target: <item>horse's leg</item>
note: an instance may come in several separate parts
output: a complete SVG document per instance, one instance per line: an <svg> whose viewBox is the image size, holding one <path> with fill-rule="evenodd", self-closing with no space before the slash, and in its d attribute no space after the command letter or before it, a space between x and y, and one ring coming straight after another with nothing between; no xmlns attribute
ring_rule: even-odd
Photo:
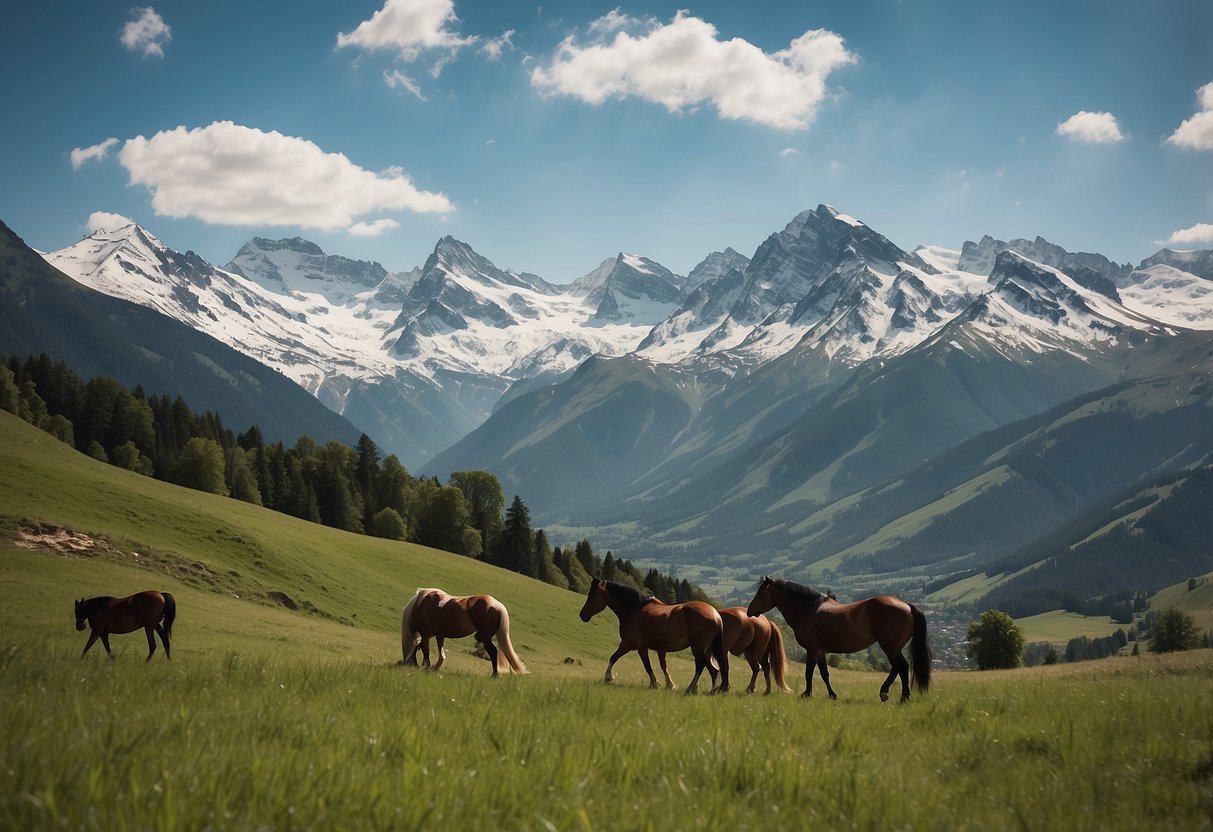
<svg viewBox="0 0 1213 832"><path fill-rule="evenodd" d="M444 637L435 636L435 640L438 657L438 662L431 668L435 671L438 671L445 661Z"/></svg>
<svg viewBox="0 0 1213 832"><path fill-rule="evenodd" d="M604 677L604 683L610 683L614 680L613 667L620 658L633 648L626 646L625 642L621 641L620 645L610 658L608 664Z"/></svg>
<svg viewBox="0 0 1213 832"><path fill-rule="evenodd" d="M822 679L826 686L830 700L836 700L837 696L830 683L829 678L828 666L825 655L823 654L817 659L817 665Z"/></svg>
<svg viewBox="0 0 1213 832"><path fill-rule="evenodd" d="M746 690L747 693L753 693L756 688L756 683L759 673L762 668L758 658L755 654L754 656L755 651L751 649L746 651L745 656L752 672L752 678ZM769 694L769 677L768 675L767 691Z"/></svg>
<svg viewBox="0 0 1213 832"><path fill-rule="evenodd" d="M665 680L665 685L667 689L671 690L676 687L673 682L668 671L667 662L667 654L663 651L657 651L657 654L660 667L662 669Z"/></svg>
<svg viewBox="0 0 1213 832"><path fill-rule="evenodd" d="M149 649L149 653L145 661L150 662L156 649L156 645L153 625L145 626L145 633L148 641Z"/></svg>
<svg viewBox="0 0 1213 832"><path fill-rule="evenodd" d="M499 673L497 658L498 656L498 649L492 642L492 634L488 633L480 634L480 640L488 655L488 660L490 661L492 668L491 676L494 678L498 677Z"/></svg>
<svg viewBox="0 0 1213 832"><path fill-rule="evenodd" d="M105 649L110 658L114 658L108 639L108 631L103 629L100 634L100 638Z"/></svg>
<svg viewBox="0 0 1213 832"><path fill-rule="evenodd" d="M86 644L81 654L81 658L82 660L91 647L92 647L99 637L99 631L95 630L90 630L90 634Z"/></svg>
<svg viewBox="0 0 1213 832"><path fill-rule="evenodd" d="M171 659L170 638L164 628L160 623L155 626L155 632L159 634L162 643L166 654L166 659L172 660Z"/></svg>
<svg viewBox="0 0 1213 832"><path fill-rule="evenodd" d="M698 650L692 650L695 659L696 667L693 679L686 692L687 695L691 695L697 692L697 685L702 671L710 665L706 651Z"/></svg>
<svg viewBox="0 0 1213 832"><path fill-rule="evenodd" d="M645 670L649 677L651 689L656 689L658 686L656 678L651 666L648 649L643 647L638 649L638 652Z"/></svg>
<svg viewBox="0 0 1213 832"><path fill-rule="evenodd" d="M429 642L429 637L422 636L419 647L422 653L423 658L423 662L422 666L427 668L430 667Z"/></svg>
<svg viewBox="0 0 1213 832"><path fill-rule="evenodd" d="M888 700L888 692L895 678L900 676L902 683L902 689L901 702L906 702L910 698L909 675L909 664L900 651L886 648L882 645L891 666L891 670L882 687L880 695L882 703Z"/></svg>
<svg viewBox="0 0 1213 832"><path fill-rule="evenodd" d="M812 696L813 678L815 667L815 661L810 657L806 657L806 685L805 690L802 695L805 699Z"/></svg>

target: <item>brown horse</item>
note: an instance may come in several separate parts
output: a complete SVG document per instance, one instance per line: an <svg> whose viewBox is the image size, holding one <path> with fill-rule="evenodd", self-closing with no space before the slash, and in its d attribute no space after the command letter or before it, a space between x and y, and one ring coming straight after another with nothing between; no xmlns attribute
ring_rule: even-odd
<svg viewBox="0 0 1213 832"><path fill-rule="evenodd" d="M708 603L694 601L670 606L631 587L610 581L594 579L580 614L582 621L587 622L604 609L610 608L619 619L620 645L610 658L603 681L609 683L613 680L613 665L626 653L637 650L650 680L650 687L657 688L657 683L648 655L649 648L658 651L668 688L672 686L665 664L664 654L690 648L696 663L695 675L686 693L694 694L700 675L715 660L721 675L721 684L717 692L727 692L729 688L728 667L728 654L724 646L724 629L720 613Z"/></svg>
<svg viewBox="0 0 1213 832"><path fill-rule="evenodd" d="M723 622L725 647L734 656L744 655L752 671L752 677L746 693L754 693L759 671L763 672L766 684L765 694L771 694L771 676L773 671L777 688L784 692L791 692L791 688L785 682L787 660L782 632L764 615L749 617L746 608L738 606L719 610ZM711 667L708 672L713 675Z"/></svg>
<svg viewBox="0 0 1213 832"><path fill-rule="evenodd" d="M799 643L807 652L805 697L811 696L814 665L818 668L831 699L838 698L830 685L825 653L854 653L878 642L887 656L892 668L880 690L881 701L887 701L889 688L899 675L902 683L902 703L910 699L909 665L901 651L910 643L914 681L920 692L927 692L930 683L931 659L927 638L925 616L917 607L892 596L883 595L848 604L839 603L832 596L791 581L764 576L747 610L751 617L777 607L793 630Z"/></svg>
<svg viewBox="0 0 1213 832"><path fill-rule="evenodd" d="M451 596L440 589L420 588L403 609L401 628L403 663L417 665L416 654L420 646L425 667L430 667L429 638L435 637L439 660L432 668L437 671L445 661L444 639L459 638L474 634L485 649L492 667L492 676L497 677L500 671L508 670L518 675L529 672L512 647L509 634L509 614L504 604L489 595ZM501 651L491 641L495 636Z"/></svg>
<svg viewBox="0 0 1213 832"><path fill-rule="evenodd" d="M126 634L143 627L146 634L149 650L146 661L150 661L156 649L155 634L159 634L167 658L171 659L170 643L172 626L176 612L175 601L171 593L149 590L122 598L103 596L75 601L76 631L83 631L87 622L91 629L89 638L81 654L82 659L99 637L111 660L113 655L108 638L109 634Z"/></svg>

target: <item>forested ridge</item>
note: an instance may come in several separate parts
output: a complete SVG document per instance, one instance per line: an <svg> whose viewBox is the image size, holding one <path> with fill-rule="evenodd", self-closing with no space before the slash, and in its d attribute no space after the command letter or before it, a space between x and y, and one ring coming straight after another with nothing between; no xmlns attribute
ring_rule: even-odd
<svg viewBox="0 0 1213 832"><path fill-rule="evenodd" d="M630 584L672 603L707 598L701 588L652 568L644 572L627 559L597 555L588 539L555 547L542 529L532 529L529 510L519 495L506 505L501 484L493 474L478 470L454 472L444 486L436 477L413 476L393 454L385 456L365 433L353 447L334 440L320 443L305 434L291 448L280 442L266 443L257 425L235 434L215 412L194 413L181 396L149 395L139 386L130 391L108 375L82 380L70 367L43 354L26 358L10 357L0 368L0 406L96 459L154 478L252 503L309 521L354 532L413 542L482 560L580 593L588 589L591 575Z"/></svg>

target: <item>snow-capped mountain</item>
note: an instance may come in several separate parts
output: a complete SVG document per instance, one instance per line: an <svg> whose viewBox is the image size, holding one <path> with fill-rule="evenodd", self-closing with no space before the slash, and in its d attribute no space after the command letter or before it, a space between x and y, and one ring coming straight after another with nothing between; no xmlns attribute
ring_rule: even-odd
<svg viewBox="0 0 1213 832"><path fill-rule="evenodd" d="M223 270L192 253L178 254L137 224L113 230L100 230L63 249L43 255L53 265L91 288L147 306L209 334L290 377L337 412L344 414L415 466L486 419L498 398L514 382L565 374L590 355L620 355L632 350L650 329L655 313L635 314L641 307L668 311L677 301L676 275L644 258L621 254L602 282L587 294L553 286L534 275L501 269L452 236L441 239L422 268L390 273L381 264L330 255L306 240L253 238ZM607 298L622 298L624 313L614 317L597 316ZM646 294L646 277L657 287Z"/></svg>

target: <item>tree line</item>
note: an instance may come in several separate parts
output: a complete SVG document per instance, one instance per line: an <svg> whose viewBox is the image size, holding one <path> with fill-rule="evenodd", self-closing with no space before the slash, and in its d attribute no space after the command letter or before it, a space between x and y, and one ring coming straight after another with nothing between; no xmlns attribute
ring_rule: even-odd
<svg viewBox="0 0 1213 832"><path fill-rule="evenodd" d="M279 442L267 443L256 425L239 434L225 427L217 412L194 413L181 397L149 395L139 386L130 391L108 375L82 380L67 365L44 354L22 360L15 356L0 365L0 407L96 459L161 480L237 499L313 522L352 532L417 543L478 559L578 592L587 592L592 575L631 585L671 603L708 599L701 588L652 568L645 571L609 551L600 557L585 538L567 547L553 546L543 529L532 529L529 510L519 495L506 507L502 485L492 473L477 470L452 473L445 486L437 477L412 476L394 454L385 455L365 433L353 448L335 440L320 443L305 434L290 448Z"/></svg>

